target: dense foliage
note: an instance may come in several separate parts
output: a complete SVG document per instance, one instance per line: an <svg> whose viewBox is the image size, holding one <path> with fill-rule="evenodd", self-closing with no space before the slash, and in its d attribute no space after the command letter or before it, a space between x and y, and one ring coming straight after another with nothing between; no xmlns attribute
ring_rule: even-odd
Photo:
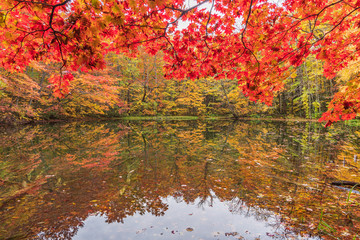
<svg viewBox="0 0 360 240"><path fill-rule="evenodd" d="M151 55L144 53L139 53L135 59L122 55L110 54L106 55L107 67L103 70L90 73L77 72L69 88L69 93L62 98L55 97L52 93L52 86L47 79L55 70L53 66L38 63L33 64L22 73L16 73L2 72L4 85L1 91L1 112L3 121L11 122L15 119L31 120L88 117L99 117L146 116L176 116L185 115L205 117L219 116L244 117L255 117L268 115L293 117L318 118L325 110L331 96L336 91L335 81L331 81L321 76L322 63L311 58L298 68L297 72L286 80L284 90L276 95L272 107L249 101L237 86L236 82L230 79L223 79L217 80L212 77L204 78L194 81L187 79L180 81L164 78L162 68L164 64L162 54Z"/></svg>
<svg viewBox="0 0 360 240"><path fill-rule="evenodd" d="M360 2L356 0L313 0L309 1L289 0L276 4L272 1L258 0L210 1L194 1L188 6L184 0L143 0L139 1L95 0L88 1L52 0L45 1L23 0L5 0L0 3L0 62L7 71L27 71L28 67L35 62L52 66L57 70L46 76L55 98L65 98L74 92L87 93L87 99L102 101L109 101L108 106L115 104L111 97L100 100L102 91L111 86L122 87L135 84L106 82L108 78L99 79L97 73L87 75L86 71L104 69L106 65L106 57L109 52L124 53L133 56L139 51L154 54L160 51L164 54L164 74L165 78L188 79L204 79L231 80L238 85L242 93L251 100L258 101L271 105L274 97L278 96L280 112L286 109L281 102L291 99L292 108L301 101L307 117L319 117L326 107L323 99L332 100L321 120L326 120L328 125L335 121L355 118L360 107L358 85L359 81L357 63L359 55L359 21L358 14ZM143 68L138 76L132 75L128 76L143 86L143 103L148 96L150 88L150 72L157 74L158 65L152 70ZM328 97L321 96L313 91L321 92L328 88L334 88L323 81L334 81L339 71L346 72L343 76L342 81L338 81L336 94ZM41 95L42 87L32 85L32 81L22 75L20 84L30 85L26 91L38 91L37 97ZM17 102L24 94L16 91L23 85L15 85L16 92L12 93ZM294 85L293 79L297 72L302 80L301 85ZM290 94L277 94L286 86L290 88ZM8 77L0 81L8 90ZM183 104L196 104L190 101ZM233 114L236 108L231 106ZM104 110L96 109L99 113ZM315 67L318 71L312 72Z"/></svg>

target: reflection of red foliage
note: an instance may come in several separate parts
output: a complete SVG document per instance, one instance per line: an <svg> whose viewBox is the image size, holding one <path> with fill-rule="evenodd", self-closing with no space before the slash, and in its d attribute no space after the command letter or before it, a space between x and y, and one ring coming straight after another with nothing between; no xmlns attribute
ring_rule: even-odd
<svg viewBox="0 0 360 240"><path fill-rule="evenodd" d="M339 189L331 188L319 181L309 180L320 176L326 179L335 177L331 166L321 161L317 162L317 152L309 152L310 161L306 161L302 145L297 140L285 147L282 137L277 134L262 134L270 131L277 132L284 130L284 126L270 124L265 128L260 125L247 124L242 122L230 127L226 134L221 134L228 124L219 122L217 126L210 126L216 135L209 139L204 138L203 133L208 126L189 127L191 123L178 122L173 124L147 122L139 124L131 124L131 128L117 123L109 127L99 124L65 125L57 131L46 129L35 134L29 131L23 131L24 139L17 137L21 142L9 141L0 142L9 150L19 146L23 151L16 154L10 150L11 160L4 162L15 168L21 165L18 171L12 171L13 179L21 183L24 175L34 174L34 180L27 186L34 186L33 191L28 189L31 195L22 195L21 201L9 201L9 208L0 208L0 233L7 232L10 237L20 232L36 236L41 233L40 238L71 239L88 216L95 214L103 215L110 222L123 222L129 215L150 213L161 217L169 208L164 198L172 196L177 200L189 203L196 203L200 206L212 205L215 198L221 201L226 201L232 214L248 214L250 210L261 219L275 213L282 217L282 224L299 234L309 233L318 234L318 229L311 226L318 220L323 210L327 211L323 220L337 230L337 234L358 232L359 226L355 220L352 226L341 220L351 217L347 214L350 209L353 219L359 218L359 210L356 204L346 204L346 196ZM337 155L344 146L332 141L324 145L324 154L328 154ZM302 139L303 129L292 124L287 130L296 140ZM306 137L307 144L329 141L320 133L320 140ZM49 163L51 175L43 176L43 167L42 163ZM32 155L37 161L29 161L28 158L34 151L42 154ZM323 159L329 159L330 155L326 155ZM320 184L324 189L318 190ZM294 163L297 168L294 172Z"/></svg>

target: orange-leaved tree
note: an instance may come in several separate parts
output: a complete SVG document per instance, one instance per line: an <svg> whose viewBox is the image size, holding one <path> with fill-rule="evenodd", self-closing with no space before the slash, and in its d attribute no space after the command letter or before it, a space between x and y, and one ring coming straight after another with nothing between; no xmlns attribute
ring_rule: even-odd
<svg viewBox="0 0 360 240"><path fill-rule="evenodd" d="M360 0L285 0L278 4L268 0L196 0L190 2L183 0L101 0L77 0L5 0L0 2L0 62L5 69L22 70L32 60L61 62L60 74L51 79L56 95L60 96L67 93L69 84L73 77L70 71L100 69L105 65L104 54L111 51L133 53L142 44L148 53L155 53L161 49L164 53L166 75L170 77L194 79L211 75L217 79L233 79L238 82L241 89L249 99L271 104L274 93L283 88L283 80L291 74L288 68L299 66L310 53L324 62L324 75L331 79L350 62L359 58L359 50L360 45L359 32L360 21L359 16ZM321 119L328 121L327 125L340 119L344 120L354 118L360 108L358 89L358 77L350 80L351 86L335 96L327 111ZM348 96L345 91L351 91Z"/></svg>

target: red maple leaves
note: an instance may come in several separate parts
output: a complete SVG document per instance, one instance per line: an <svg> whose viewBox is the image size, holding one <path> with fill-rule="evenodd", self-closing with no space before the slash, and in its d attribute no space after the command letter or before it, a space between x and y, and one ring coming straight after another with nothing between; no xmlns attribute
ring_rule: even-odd
<svg viewBox="0 0 360 240"><path fill-rule="evenodd" d="M294 0L287 0L280 4L259 0L213 1L208 0L198 1L189 7L184 0L159 0L123 1L109 0L88 2L84 1L54 0L42 2L15 0L6 0L0 3L1 12L0 17L0 59L2 66L8 69L22 70L32 61L61 62L61 69L72 71L94 69L101 69L105 66L104 55L111 51L132 53L137 51L139 45L143 45L147 51L154 54L161 49L165 54L167 76L173 78L189 78L193 79L211 76L219 79L230 78L238 82L244 93L252 99L270 104L275 92L283 88L283 80L287 77L289 68L299 66L311 53L324 62L324 75L332 78L351 61L358 58L360 45L358 12L360 8L358 0L343 1L319 0L302 1ZM59 97L67 93L67 87L71 80L71 73L63 76L54 76L48 80L53 84L54 94ZM344 119L354 118L359 106L343 104L343 108L324 115L321 120L334 121L328 118L336 113ZM350 108L353 112L347 113Z"/></svg>

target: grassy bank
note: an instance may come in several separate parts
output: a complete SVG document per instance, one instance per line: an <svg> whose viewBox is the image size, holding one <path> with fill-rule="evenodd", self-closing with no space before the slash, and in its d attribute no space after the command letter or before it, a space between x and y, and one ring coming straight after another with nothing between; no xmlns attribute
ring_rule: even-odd
<svg viewBox="0 0 360 240"><path fill-rule="evenodd" d="M180 120L184 121L189 120L228 120L232 118L231 116L125 116L127 117L122 117L119 119L125 120L129 120L134 121L138 120L145 121L149 120L149 121L153 120L154 121L163 121Z"/></svg>

